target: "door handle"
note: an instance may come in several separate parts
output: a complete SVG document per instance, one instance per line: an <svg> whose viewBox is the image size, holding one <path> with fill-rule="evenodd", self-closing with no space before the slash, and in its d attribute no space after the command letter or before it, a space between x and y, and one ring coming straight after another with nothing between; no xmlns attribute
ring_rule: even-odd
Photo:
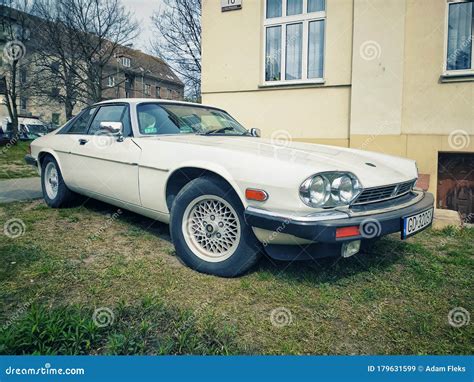
<svg viewBox="0 0 474 382"><path fill-rule="evenodd" d="M80 145L84 145L89 141L86 139L79 139L79 143Z"/></svg>

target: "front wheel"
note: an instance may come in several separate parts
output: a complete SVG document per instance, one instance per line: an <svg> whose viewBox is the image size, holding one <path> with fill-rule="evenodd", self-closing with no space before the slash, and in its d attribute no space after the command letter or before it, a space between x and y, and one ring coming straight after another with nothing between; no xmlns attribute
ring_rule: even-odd
<svg viewBox="0 0 474 382"><path fill-rule="evenodd" d="M246 224L243 214L243 206L232 188L225 182L219 179L211 177L202 177L189 182L178 194L172 206L170 228L172 237L178 256L189 266L197 271L224 277L234 277L246 272L259 260L261 252L260 245L255 237L251 228Z"/></svg>

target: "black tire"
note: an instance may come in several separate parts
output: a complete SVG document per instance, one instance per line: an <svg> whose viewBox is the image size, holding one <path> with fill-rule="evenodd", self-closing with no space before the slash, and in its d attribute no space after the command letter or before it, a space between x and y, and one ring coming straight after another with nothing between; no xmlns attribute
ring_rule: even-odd
<svg viewBox="0 0 474 382"><path fill-rule="evenodd" d="M210 176L205 176L191 181L179 192L171 207L170 233L178 255L185 264L196 271L223 277L236 277L246 272L256 264L261 256L261 245L256 238L250 226L246 224L243 213L244 209L239 198L233 189L224 181L218 178ZM229 204L237 216L240 227L240 235L235 234L235 240L232 246L233 251L229 258L212 262L204 259L198 245L194 248L188 244L191 239L188 233L186 239L183 219L188 220L188 212L196 200L205 196L217 197ZM236 224L237 219L232 215ZM201 253L199 257L195 252Z"/></svg>
<svg viewBox="0 0 474 382"><path fill-rule="evenodd" d="M66 207L72 205L76 198L76 194L70 190L66 185L62 176L59 166L56 161L53 157L49 155L43 159L41 163L41 183L42 187L43 197L46 203L50 207L55 208L59 208ZM56 169L57 173L57 192L54 197L50 197L46 189L46 169L48 165L52 166Z"/></svg>

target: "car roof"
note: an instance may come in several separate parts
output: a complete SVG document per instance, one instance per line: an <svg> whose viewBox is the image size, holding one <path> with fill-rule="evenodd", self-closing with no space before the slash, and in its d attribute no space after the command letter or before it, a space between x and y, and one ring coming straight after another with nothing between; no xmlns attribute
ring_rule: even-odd
<svg viewBox="0 0 474 382"><path fill-rule="evenodd" d="M198 103L189 102L173 100L169 100L154 98L121 98L119 99L114 99L102 101L95 104L96 105L101 105L111 103L126 103L133 104L146 103L179 104L191 106L195 106L206 107L218 109L220 108L213 106L209 105L205 105Z"/></svg>

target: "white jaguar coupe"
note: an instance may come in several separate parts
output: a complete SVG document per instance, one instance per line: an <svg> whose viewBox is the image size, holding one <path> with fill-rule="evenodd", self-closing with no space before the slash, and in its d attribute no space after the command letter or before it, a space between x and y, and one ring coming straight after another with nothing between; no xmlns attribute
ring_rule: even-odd
<svg viewBox="0 0 474 382"><path fill-rule="evenodd" d="M88 196L169 224L177 255L189 266L198 271L226 277L236 276L245 272L256 263L263 252L278 260L301 260L329 256L348 257L359 252L362 242L399 231L403 240L429 226L433 216L433 195L414 188L418 175L416 163L412 160L359 150L292 142L275 142L261 138L258 129L247 130L222 109L197 104L149 99L121 99L99 103L87 108L59 129L32 142L30 155L25 156L26 162L37 167L41 177L44 199L50 207L57 208L69 205L77 194Z"/></svg>

